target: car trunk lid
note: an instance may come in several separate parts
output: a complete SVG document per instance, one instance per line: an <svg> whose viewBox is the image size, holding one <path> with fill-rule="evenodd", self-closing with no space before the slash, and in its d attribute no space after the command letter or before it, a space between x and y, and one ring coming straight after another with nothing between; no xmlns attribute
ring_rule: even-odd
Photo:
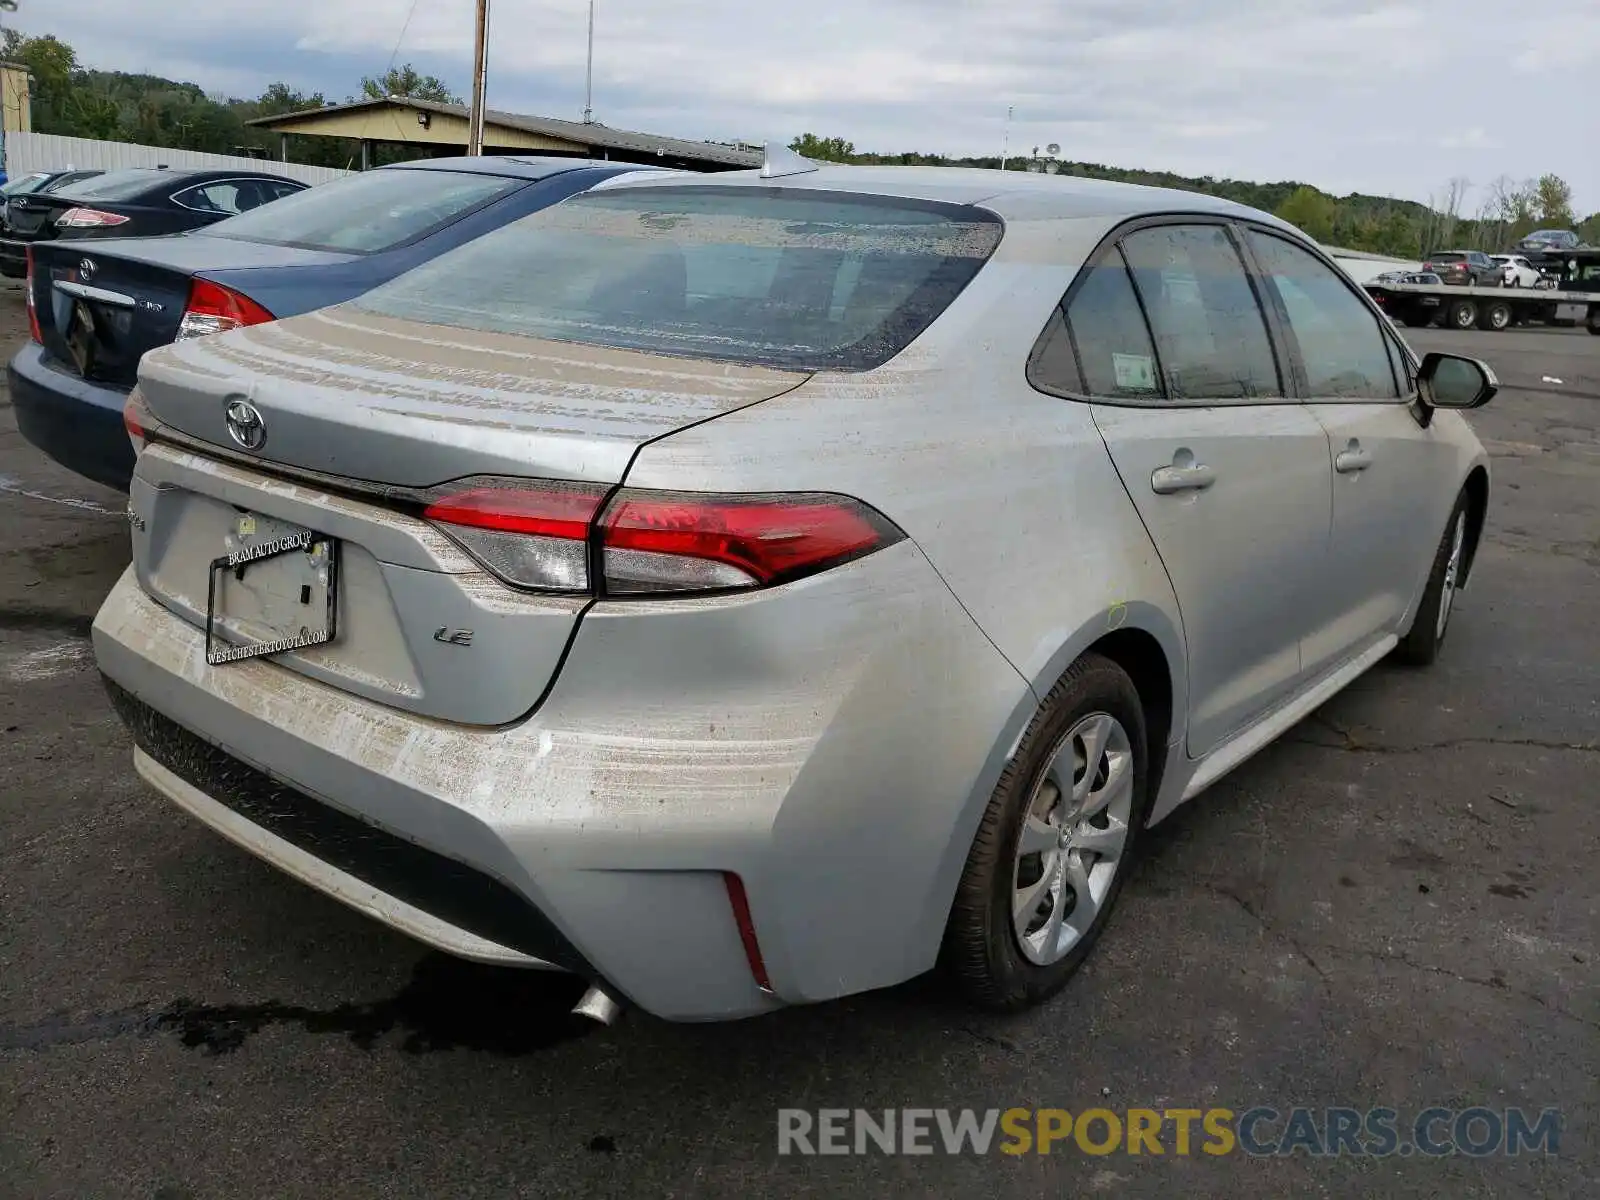
<svg viewBox="0 0 1600 1200"><path fill-rule="evenodd" d="M68 209L76 205L76 201L49 194L30 194L7 198L5 205L5 222L12 236L26 240L45 239L55 236L55 219Z"/></svg>
<svg viewBox="0 0 1600 1200"><path fill-rule="evenodd" d="M141 391L158 419L192 436L236 451L241 443L229 433L225 409L234 400L246 400L260 415L265 431L255 455L290 468L387 485L421 488L472 475L495 474L608 483L620 481L636 448L654 438L780 394L802 383L807 373L725 362L697 360L404 321L345 305L219 336L187 340L147 355L140 372Z"/></svg>
<svg viewBox="0 0 1600 1200"><path fill-rule="evenodd" d="M178 343L147 356L138 391L156 420L187 437L154 435L130 488L135 563L143 588L177 615L227 641L241 635L260 646L330 626L325 567L333 557L332 640L270 654L278 666L422 716L489 726L515 720L532 709L553 679L589 597L585 594L536 594L503 584L399 488L427 488L464 477L490 474L620 483L636 448L652 438L789 390L807 376L755 367L699 362L378 319L346 308ZM265 431L257 468L229 435L224 409L241 396L258 408ZM232 567L226 556L286 545L288 554ZM259 671L259 663L215 662L216 671ZM213 455L194 439L231 449L231 455Z"/></svg>
<svg viewBox="0 0 1600 1200"><path fill-rule="evenodd" d="M33 297L45 350L66 370L93 381L131 387L135 381L138 364L145 351L173 341L181 321L192 279L187 271L122 255L109 256L87 246L65 243L36 243L33 247Z"/></svg>

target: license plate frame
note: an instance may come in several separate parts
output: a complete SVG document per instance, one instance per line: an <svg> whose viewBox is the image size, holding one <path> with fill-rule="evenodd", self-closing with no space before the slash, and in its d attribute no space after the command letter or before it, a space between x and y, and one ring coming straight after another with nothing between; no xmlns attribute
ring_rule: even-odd
<svg viewBox="0 0 1600 1200"><path fill-rule="evenodd" d="M208 665L217 666L329 644L338 635L339 540L307 529L293 527L265 541L241 546L210 561L207 593L205 635L205 654ZM249 571L296 554L308 560L305 570L313 576L319 571L326 571L326 584L317 580L299 585L303 588L322 586L325 590L324 605L315 607L322 618L321 628L302 623L297 633L278 628L279 637L252 641L242 640L237 629L225 637L222 628L230 615L219 611L219 585L230 574L241 584Z"/></svg>

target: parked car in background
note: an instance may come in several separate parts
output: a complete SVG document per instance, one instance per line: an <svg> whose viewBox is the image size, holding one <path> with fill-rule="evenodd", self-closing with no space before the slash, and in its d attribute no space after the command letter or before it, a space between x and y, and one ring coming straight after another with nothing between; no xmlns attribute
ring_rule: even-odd
<svg viewBox="0 0 1600 1200"><path fill-rule="evenodd" d="M14 271L5 269L7 260L15 261L16 252L6 247L5 240L11 237L10 215L14 204L19 213L27 213L38 204L32 197L57 191L62 188L104 173L98 170L34 171L0 187L0 274L17 277Z"/></svg>
<svg viewBox="0 0 1600 1200"><path fill-rule="evenodd" d="M305 189L303 182L266 172L174 169L162 167L110 171L48 191L6 199L6 235L0 239L0 274L19 279L25 275L27 247L59 238L139 237L180 232L205 226Z"/></svg>
<svg viewBox="0 0 1600 1200"><path fill-rule="evenodd" d="M1104 930L1147 830L1393 652L1416 665L1436 659L1472 563L1489 496L1488 457L1461 413L1495 394L1483 364L1435 352L1418 360L1336 262L1283 221L1219 198L1062 177L914 167L816 166L773 148L766 170L607 183L462 246L342 306L157 349L144 358L126 419L141 447L129 499L133 560L94 619L93 646L143 779L190 814L303 881L438 948L477 960L573 972L591 985L583 1012L630 1002L669 1020L730 1019L897 984L940 965L978 1007L1016 1011L1063 988Z"/></svg>
<svg viewBox="0 0 1600 1200"><path fill-rule="evenodd" d="M1519 241L1517 249L1527 251L1549 252L1577 248L1583 244L1576 231L1569 230L1539 230L1529 234Z"/></svg>
<svg viewBox="0 0 1600 1200"><path fill-rule="evenodd" d="M1422 265L1424 271L1437 274L1444 284L1456 286L1501 286L1504 268L1483 251L1455 250L1433 252Z"/></svg>
<svg viewBox="0 0 1600 1200"><path fill-rule="evenodd" d="M1534 287L1539 285L1543 277L1540 271L1530 263L1526 256L1518 254L1491 255L1492 259L1502 267L1502 282L1505 287Z"/></svg>
<svg viewBox="0 0 1600 1200"><path fill-rule="evenodd" d="M161 344L335 305L488 231L638 166L566 158L481 157L428 160L379 168L325 184L181 236L138 239L34 243L27 287L32 339L12 360L8 374L17 424L24 437L68 468L109 486L126 489L134 458L122 425L122 409L143 353Z"/></svg>
<svg viewBox="0 0 1600 1200"><path fill-rule="evenodd" d="M32 172L9 181L0 190L0 196L8 197L54 191L60 188L105 173L98 169L66 170Z"/></svg>

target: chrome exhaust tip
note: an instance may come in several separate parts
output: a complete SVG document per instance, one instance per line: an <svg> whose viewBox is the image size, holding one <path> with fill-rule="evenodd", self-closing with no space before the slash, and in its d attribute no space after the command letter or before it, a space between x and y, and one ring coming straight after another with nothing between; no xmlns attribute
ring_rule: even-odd
<svg viewBox="0 0 1600 1200"><path fill-rule="evenodd" d="M620 1018L624 1010L623 1004L598 984L593 984L586 991L571 1011L572 1015L583 1017L603 1026L611 1026Z"/></svg>

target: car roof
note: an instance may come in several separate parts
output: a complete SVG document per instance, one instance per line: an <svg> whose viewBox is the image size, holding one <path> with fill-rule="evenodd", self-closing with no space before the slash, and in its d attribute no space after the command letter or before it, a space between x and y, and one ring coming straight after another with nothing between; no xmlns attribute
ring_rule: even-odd
<svg viewBox="0 0 1600 1200"><path fill-rule="evenodd" d="M772 187L848 192L986 207L1005 217L1032 219L1107 217L1129 218L1163 212L1211 212L1242 217L1283 227L1285 223L1267 213L1211 195L1075 176L1009 172L980 168L817 164L815 171L766 178L760 171L734 171L692 176L663 174L663 179L628 180L628 188L665 186Z"/></svg>
<svg viewBox="0 0 1600 1200"><path fill-rule="evenodd" d="M443 170L538 180L569 171L585 168L613 168L619 170L657 170L633 164L560 156L528 156L478 155L423 159L384 165L378 170Z"/></svg>

